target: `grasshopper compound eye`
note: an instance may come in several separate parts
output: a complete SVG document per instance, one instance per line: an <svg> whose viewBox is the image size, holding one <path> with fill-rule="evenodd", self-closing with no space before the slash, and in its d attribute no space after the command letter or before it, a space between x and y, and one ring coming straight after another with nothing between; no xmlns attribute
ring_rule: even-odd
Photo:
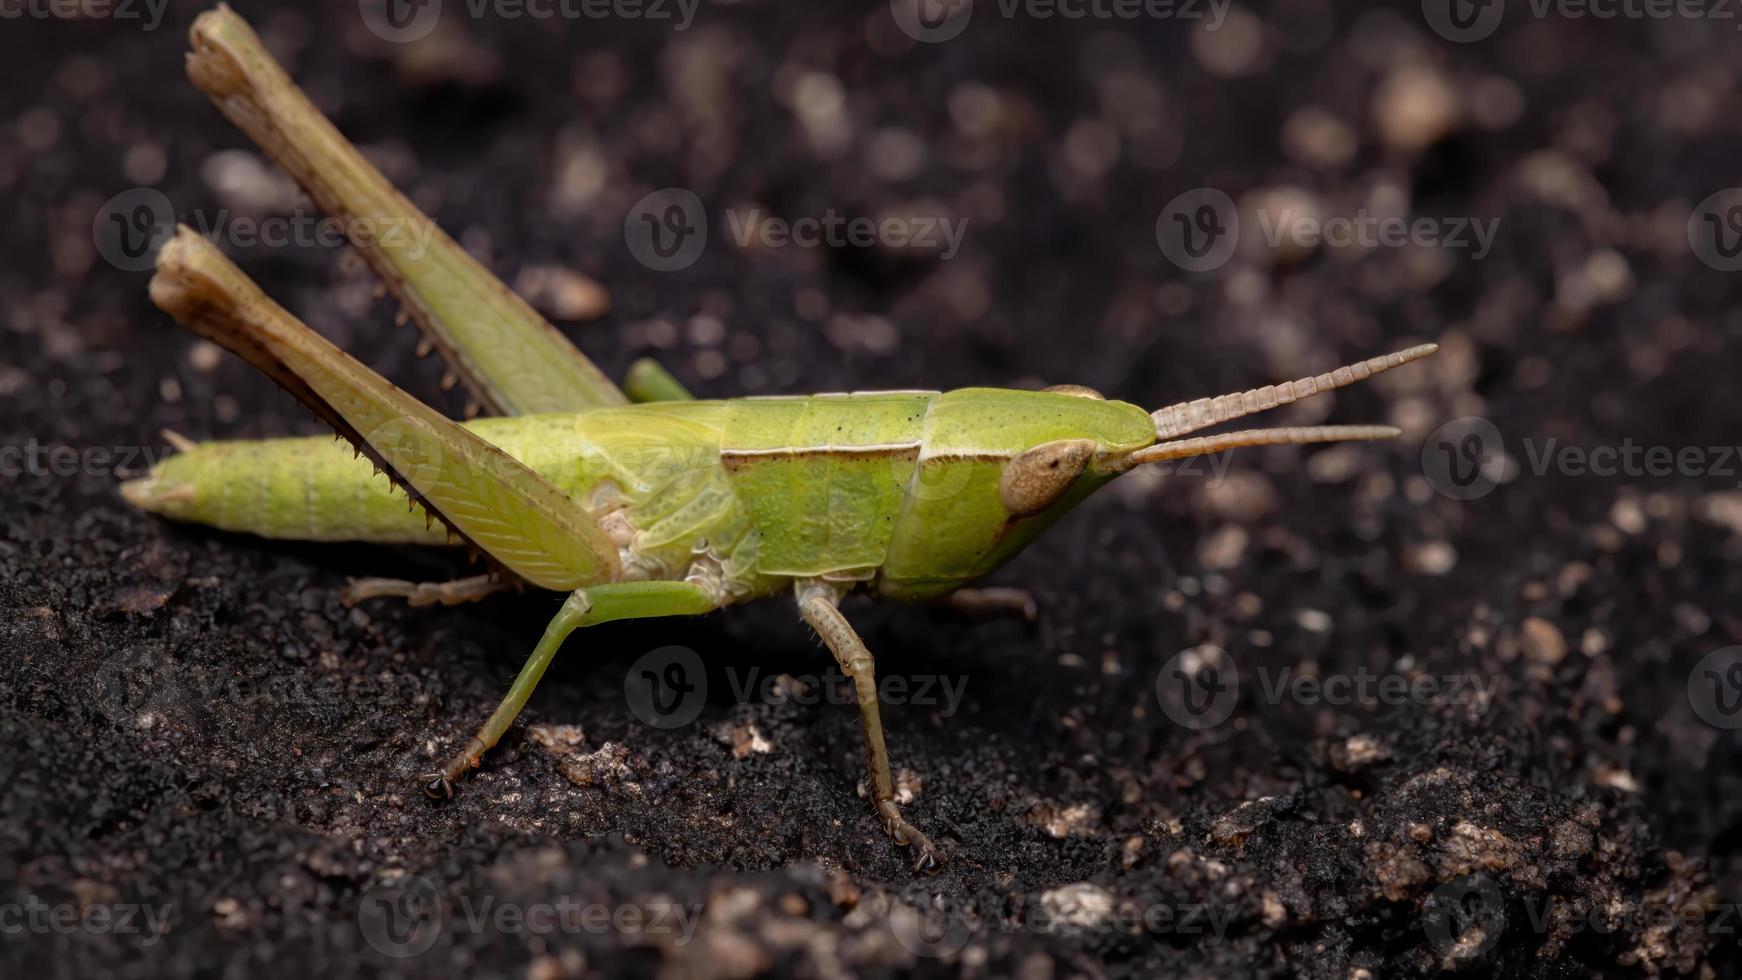
<svg viewBox="0 0 1742 980"><path fill-rule="evenodd" d="M1023 517L1038 513L1057 501L1084 470L1095 452L1096 444L1091 440L1060 440L1035 447L1014 458L1007 464L999 485L1000 499L1012 516Z"/></svg>

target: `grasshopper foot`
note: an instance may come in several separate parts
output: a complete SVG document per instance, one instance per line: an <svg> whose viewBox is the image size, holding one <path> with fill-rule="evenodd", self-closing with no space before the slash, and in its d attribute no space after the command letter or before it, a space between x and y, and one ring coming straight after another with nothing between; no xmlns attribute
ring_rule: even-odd
<svg viewBox="0 0 1742 980"><path fill-rule="evenodd" d="M1032 593L1025 589L1002 587L959 588L944 599L945 606L965 615L980 617L1003 615L1015 616L1031 627L1038 621L1038 608L1037 601Z"/></svg>
<svg viewBox="0 0 1742 980"><path fill-rule="evenodd" d="M915 850L913 869L916 874L931 875L938 873L946 862L942 856L922 834L917 838L918 844L910 844Z"/></svg>
<svg viewBox="0 0 1742 980"><path fill-rule="evenodd" d="M947 861L926 836L904 818L895 804L890 801L880 801L877 808L883 819L885 830L898 844L911 848L914 854L913 869L916 873L930 875L940 870Z"/></svg>
<svg viewBox="0 0 1742 980"><path fill-rule="evenodd" d="M453 795L453 785L466 771L479 765L482 756L489 747L480 739L474 736L462 751L452 758L442 769L429 772L419 777L426 795L433 799L451 799Z"/></svg>
<svg viewBox="0 0 1742 980"><path fill-rule="evenodd" d="M393 597L404 599L409 606L416 607L436 605L452 606L479 600L509 587L508 582L487 574L440 583L406 581L383 578L363 578L350 580L340 594L341 601L347 608L374 598Z"/></svg>

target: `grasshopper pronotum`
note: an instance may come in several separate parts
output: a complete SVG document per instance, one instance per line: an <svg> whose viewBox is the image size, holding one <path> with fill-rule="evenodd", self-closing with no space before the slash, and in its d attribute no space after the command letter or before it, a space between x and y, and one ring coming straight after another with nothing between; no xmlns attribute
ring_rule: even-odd
<svg viewBox="0 0 1742 980"><path fill-rule="evenodd" d="M458 425L400 390L292 317L203 239L184 227L161 250L150 292L155 303L191 330L232 350L303 401L369 460L365 463L325 438L193 443L121 490L132 504L171 517L279 538L471 545L493 562L495 573L437 585L370 579L351 583L348 600L399 595L414 604L463 602L517 582L569 593L502 703L465 747L425 783L439 797L507 731L567 635L579 627L628 618L700 614L737 602L787 593L854 683L862 716L872 797L884 829L928 871L942 859L897 807L879 715L873 656L837 607L842 596L858 586L898 600L952 596L977 606L1024 599L1005 591L969 588L1096 489L1134 466L1250 445L1380 439L1400 434L1380 425L1248 430L1187 438L1193 432L1348 384L1432 353L1427 344L1292 382L1148 411L1077 386L1031 391L979 388L697 401L650 361L635 366L624 392L387 183L303 96L240 17L221 6L199 17L191 31L190 78L348 229L397 225L433 229L427 254L409 249L410 237L352 235L353 243L493 417ZM428 513L407 512L405 494Z"/></svg>

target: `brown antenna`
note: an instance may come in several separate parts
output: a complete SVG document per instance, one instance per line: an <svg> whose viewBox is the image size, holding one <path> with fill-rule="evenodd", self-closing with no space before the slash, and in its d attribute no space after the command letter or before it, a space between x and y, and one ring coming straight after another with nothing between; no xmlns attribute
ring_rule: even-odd
<svg viewBox="0 0 1742 980"><path fill-rule="evenodd" d="M1159 441L1167 440L1225 422L1349 385L1432 354L1438 350L1438 344L1429 343L1338 368L1331 372L1276 385L1170 405L1152 413Z"/></svg>
<svg viewBox="0 0 1742 980"><path fill-rule="evenodd" d="M1216 435L1162 442L1130 454L1122 462L1129 466L1207 454L1246 446L1382 440L1399 437L1403 432L1395 427L1375 425L1334 425L1307 427L1289 427L1243 430Z"/></svg>

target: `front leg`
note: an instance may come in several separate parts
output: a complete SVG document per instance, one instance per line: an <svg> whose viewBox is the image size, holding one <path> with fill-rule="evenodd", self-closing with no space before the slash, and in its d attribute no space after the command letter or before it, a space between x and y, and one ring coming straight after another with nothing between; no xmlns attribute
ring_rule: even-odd
<svg viewBox="0 0 1742 980"><path fill-rule="evenodd" d="M943 859L928 838L904 818L895 801L895 793L881 721L874 658L854 629L838 608L840 593L832 584L806 581L798 586L796 599L802 616L832 652L842 670L854 683L863 725L868 773L876 811L885 829L898 843L914 849L914 870L931 874L941 867Z"/></svg>

